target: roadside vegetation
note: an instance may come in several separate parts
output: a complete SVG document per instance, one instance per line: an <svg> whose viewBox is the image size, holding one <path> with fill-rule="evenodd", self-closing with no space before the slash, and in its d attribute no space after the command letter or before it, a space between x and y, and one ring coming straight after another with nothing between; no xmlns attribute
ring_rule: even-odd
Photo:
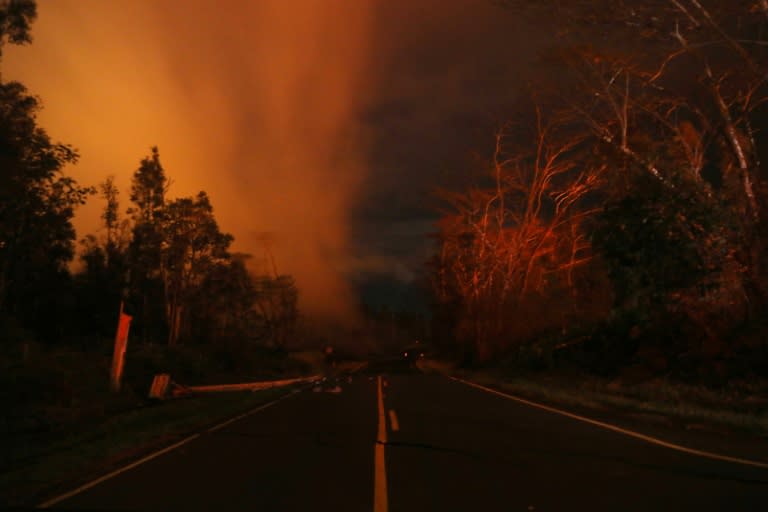
<svg viewBox="0 0 768 512"><path fill-rule="evenodd" d="M765 260L768 238L765 139L768 59L764 37L768 14L764 2L705 2L654 0L632 8L621 2L532 3L509 0L501 3L532 16L547 16L560 36L532 72L532 93L517 109L514 121L499 128L472 189L443 191L444 209L437 235L437 249L430 263L433 295L433 342L466 370L484 368L507 388L565 400L594 401L699 416L687 404L750 417L743 420L765 429L765 392L768 387L768 281Z"/></svg>

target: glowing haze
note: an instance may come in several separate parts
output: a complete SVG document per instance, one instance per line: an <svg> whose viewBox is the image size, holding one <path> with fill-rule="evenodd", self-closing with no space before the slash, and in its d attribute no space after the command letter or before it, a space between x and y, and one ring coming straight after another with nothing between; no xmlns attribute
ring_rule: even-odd
<svg viewBox="0 0 768 512"><path fill-rule="evenodd" d="M350 292L341 273L343 262L348 260L348 215L364 175L365 148L357 122L368 88L368 57L372 9L367 1L329 0L213 2L206 0L187 0L183 2L74 0L40 0L31 47L5 49L2 77L21 81L42 98L45 107L39 119L54 139L73 144L81 151L81 163L69 171L83 184L95 184L110 174L117 176L123 207L127 207L130 176L153 144L159 146L162 163L173 182L170 197L191 195L202 189L210 193L221 228L236 235L235 250L263 255L261 235L269 232L279 272L294 274L301 291L302 308L309 313L339 319L349 318L353 310ZM100 201L94 198L75 219L79 236L98 230Z"/></svg>

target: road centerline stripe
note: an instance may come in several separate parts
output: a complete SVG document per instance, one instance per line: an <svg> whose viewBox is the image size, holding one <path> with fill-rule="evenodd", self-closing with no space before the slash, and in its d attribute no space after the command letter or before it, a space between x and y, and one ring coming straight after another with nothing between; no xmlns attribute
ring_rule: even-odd
<svg viewBox="0 0 768 512"><path fill-rule="evenodd" d="M399 431L399 425L398 418L394 409L391 409L387 412L389 412L390 426L392 431L395 432Z"/></svg>
<svg viewBox="0 0 768 512"><path fill-rule="evenodd" d="M768 463L749 459L744 459L691 448L677 444L614 425L582 416L532 401L477 384L457 377L446 376L450 379L484 391L493 394L537 408L584 422L656 445L677 451L706 458L766 469L768 469Z"/></svg>
<svg viewBox="0 0 768 512"><path fill-rule="evenodd" d="M374 501L373 508L374 512L387 512L388 508L387 486L385 456L385 447L387 440L386 417L383 398L382 385L382 377L378 375L377 380L378 429L377 438L375 445L374 469L375 473L374 482Z"/></svg>

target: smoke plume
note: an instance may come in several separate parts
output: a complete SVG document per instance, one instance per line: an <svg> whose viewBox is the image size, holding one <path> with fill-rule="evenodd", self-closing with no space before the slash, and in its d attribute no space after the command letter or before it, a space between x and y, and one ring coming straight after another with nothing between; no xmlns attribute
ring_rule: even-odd
<svg viewBox="0 0 768 512"><path fill-rule="evenodd" d="M236 235L235 250L254 253L257 266L269 245L280 273L294 274L300 289L302 309L311 315L341 320L350 318L355 307L340 268L348 258L349 213L365 174L365 143L357 122L369 86L368 53L373 8L367 0L286 0L157 2L149 0L118 2L58 0L40 3L31 46L6 49L3 78L23 81L46 105L39 119L54 139L73 144L81 153L81 162L70 171L82 184L95 184L113 173L122 192L122 205L127 208L130 177L152 145L158 145L164 168L173 181L170 197L190 195L202 189L209 191L221 228ZM100 202L94 198L75 218L79 236L98 230Z"/></svg>

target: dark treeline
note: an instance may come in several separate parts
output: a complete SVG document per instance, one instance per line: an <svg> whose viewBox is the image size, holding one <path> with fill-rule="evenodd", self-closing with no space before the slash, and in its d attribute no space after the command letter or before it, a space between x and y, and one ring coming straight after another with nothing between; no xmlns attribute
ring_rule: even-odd
<svg viewBox="0 0 768 512"><path fill-rule="evenodd" d="M768 14L762 2L705 2L657 0L632 8L622 2L501 2L507 7L536 17L543 6L563 39L543 56L535 74L531 105L521 108L520 121L500 128L484 174L473 189L443 194L448 208L441 220L437 252L432 261L435 337L469 361L511 360L545 369L567 362L607 375L633 368L652 374L713 381L768 373L768 344L764 341L768 278L764 261L768 239L766 171L759 156L766 146L766 33Z"/></svg>
<svg viewBox="0 0 768 512"><path fill-rule="evenodd" d="M113 330L116 307L122 301L127 312L134 317L134 338L144 342L163 342L171 346L184 341L213 342L225 339L248 339L255 343L281 348L293 332L297 319L297 291L291 276L268 273L254 276L248 269L249 254L230 252L233 237L219 229L209 197L202 191L195 196L169 200L165 197L171 183L161 164L158 149L153 147L151 154L142 160L131 182L129 217L122 218L120 214L119 192L110 176L97 187L104 203L101 235L89 234L82 242L81 260L84 264L82 271L74 276L73 283L81 321L77 325L87 333L98 327L105 336ZM99 319L95 325L89 325L87 318Z"/></svg>
<svg viewBox="0 0 768 512"><path fill-rule="evenodd" d="M400 352L403 347L414 344L417 340L422 342L430 338L430 325L429 318L422 312L403 310L396 310L384 305L377 307L363 305L362 312L365 328L377 341L377 348L383 353L389 355Z"/></svg>
<svg viewBox="0 0 768 512"><path fill-rule="evenodd" d="M154 147L135 169L127 196L131 206L125 210L113 177L107 177L95 187L82 186L65 173L68 165L77 163L78 153L71 145L54 142L36 120L41 102L20 83L0 81L0 337L9 343L34 341L51 345L75 342L104 347L101 341L114 338L121 301L126 313L132 315L131 341L172 346L182 343L215 344L237 339L241 351L253 346L281 348L293 334L297 320L297 289L291 276L266 271L256 275L248 268L250 255L231 252L233 237L219 229L209 197L203 190L193 197L170 198L171 181L161 163L159 149ZM0 2L0 51L6 43L23 44L31 42L30 27L37 14L34 0ZM101 230L78 241L72 222L76 209L90 198L103 201Z"/></svg>

